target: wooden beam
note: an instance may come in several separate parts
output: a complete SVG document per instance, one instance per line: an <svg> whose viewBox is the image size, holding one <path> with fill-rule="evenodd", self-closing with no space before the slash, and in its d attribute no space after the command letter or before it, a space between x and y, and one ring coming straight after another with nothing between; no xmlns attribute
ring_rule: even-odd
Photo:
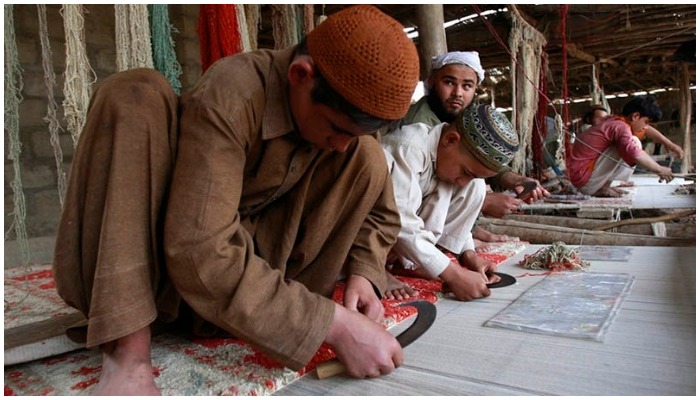
<svg viewBox="0 0 700 400"><path fill-rule="evenodd" d="M695 215L696 211L695 209L691 210L686 210L679 212L662 216L656 217L644 218L640 218L618 221L603 225L599 226L595 229L601 231L611 229L617 227L629 225L641 224L668 221L692 215Z"/></svg>
<svg viewBox="0 0 700 400"><path fill-rule="evenodd" d="M518 237L533 244L551 244L556 241L561 241L569 245L614 245L637 246L663 246L682 247L695 246L695 238L666 238L633 234L613 233L602 231L569 228L563 227L530 223L518 221L481 217L479 221L479 226L495 234L504 234Z"/></svg>
<svg viewBox="0 0 700 400"><path fill-rule="evenodd" d="M570 43L566 45L567 53L573 57L583 60L592 64L596 62L596 57L579 49L575 43Z"/></svg>
<svg viewBox="0 0 700 400"><path fill-rule="evenodd" d="M682 63L681 75L679 84L681 101L680 120L684 135L684 139L683 148L684 154L681 166L681 174L687 174L693 168L692 163L692 152L690 128L692 113L692 96L689 89L690 83L689 71L687 63Z"/></svg>
<svg viewBox="0 0 700 400"><path fill-rule="evenodd" d="M429 76L431 69L432 57L447 52L447 47L446 36L444 28L444 17L442 4L422 4L416 6L417 25L419 34L418 41L418 46L421 69L420 77L422 81Z"/></svg>
<svg viewBox="0 0 700 400"><path fill-rule="evenodd" d="M77 311L74 313L65 315L20 326L14 328L6 329L4 333L4 350L27 344L35 343L65 334L67 329L87 322L83 315Z"/></svg>

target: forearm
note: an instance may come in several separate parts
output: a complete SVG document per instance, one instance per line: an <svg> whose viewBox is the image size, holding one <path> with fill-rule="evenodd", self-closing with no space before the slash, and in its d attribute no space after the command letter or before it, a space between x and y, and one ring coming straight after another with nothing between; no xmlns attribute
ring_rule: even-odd
<svg viewBox="0 0 700 400"><path fill-rule="evenodd" d="M662 168L664 168L655 161L645 152L641 152L641 153L636 159L636 164L641 167L650 172L658 174L658 173L662 172Z"/></svg>

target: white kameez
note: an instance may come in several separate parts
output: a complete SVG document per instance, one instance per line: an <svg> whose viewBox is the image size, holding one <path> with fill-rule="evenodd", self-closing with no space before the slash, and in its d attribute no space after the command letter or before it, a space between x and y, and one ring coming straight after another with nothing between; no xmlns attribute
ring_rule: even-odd
<svg viewBox="0 0 700 400"><path fill-rule="evenodd" d="M438 145L445 122L432 128L422 123L409 124L381 138L381 144L384 149L393 183L396 202L400 214L402 226L394 249L404 268L413 269L421 268L435 278L446 269L451 261L437 246L459 255L465 251L474 249L474 243L471 231L481 210L486 193L486 185L483 179L474 179L463 187L439 180L436 174L436 162Z"/></svg>

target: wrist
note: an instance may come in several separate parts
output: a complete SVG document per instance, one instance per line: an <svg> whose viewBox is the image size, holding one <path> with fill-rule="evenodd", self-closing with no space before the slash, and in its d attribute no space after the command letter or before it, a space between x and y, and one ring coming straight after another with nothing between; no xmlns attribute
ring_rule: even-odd
<svg viewBox="0 0 700 400"><path fill-rule="evenodd" d="M475 251L473 250L465 250L459 257L459 263L463 266L469 265L473 258L477 256Z"/></svg>

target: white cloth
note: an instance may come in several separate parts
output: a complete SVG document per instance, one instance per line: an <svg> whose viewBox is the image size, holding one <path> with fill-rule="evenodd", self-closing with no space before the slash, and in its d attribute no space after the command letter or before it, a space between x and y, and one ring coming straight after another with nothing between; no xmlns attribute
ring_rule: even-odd
<svg viewBox="0 0 700 400"><path fill-rule="evenodd" d="M438 144L445 122L432 128L424 124L418 123L405 126L381 138L381 144L384 149L394 187L395 197L401 220L401 229L394 249L404 268L413 269L421 268L435 278L446 269L451 261L437 246L459 255L467 250L474 250L474 242L471 232L482 207L486 192L486 185L484 179L473 179L470 183L463 187L439 180L435 171Z"/></svg>
<svg viewBox="0 0 700 400"><path fill-rule="evenodd" d="M589 180L583 187L579 188L580 192L587 195L593 195L606 184L615 180L626 181L630 181L636 167L628 165L620 156L616 147L612 146L605 150L603 154L596 160L592 174ZM638 148L642 148L641 140L634 136L632 138Z"/></svg>
<svg viewBox="0 0 700 400"><path fill-rule="evenodd" d="M482 82L485 76L485 72L480 62L479 52L469 51L462 52L457 51L453 52L449 52L432 58L432 70L434 71L442 68L447 65L454 64L460 64L465 65L473 69L477 73L478 79L478 83Z"/></svg>

